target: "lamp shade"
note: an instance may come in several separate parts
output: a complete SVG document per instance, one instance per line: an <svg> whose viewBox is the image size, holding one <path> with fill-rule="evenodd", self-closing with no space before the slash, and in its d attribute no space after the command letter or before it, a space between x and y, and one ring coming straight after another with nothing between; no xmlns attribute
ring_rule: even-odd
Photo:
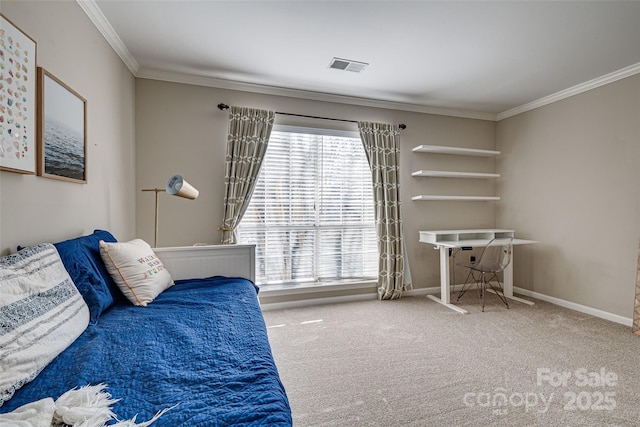
<svg viewBox="0 0 640 427"><path fill-rule="evenodd" d="M174 175L168 181L165 189L168 194L174 195L193 200L197 198L200 192L191 185L179 175Z"/></svg>

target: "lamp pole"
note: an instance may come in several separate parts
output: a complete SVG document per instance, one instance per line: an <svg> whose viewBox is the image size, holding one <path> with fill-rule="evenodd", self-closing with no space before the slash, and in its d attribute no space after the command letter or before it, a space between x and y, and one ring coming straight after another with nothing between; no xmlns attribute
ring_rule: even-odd
<svg viewBox="0 0 640 427"><path fill-rule="evenodd" d="M151 191L155 192L155 217L154 240L154 246L152 247L156 248L157 246L158 234L158 224L159 202L159 192L164 192L167 190L163 189L155 188L153 189L143 189L140 191L146 192Z"/></svg>
<svg viewBox="0 0 640 427"><path fill-rule="evenodd" d="M173 195L192 200L196 199L200 192L192 186L179 175L174 175L169 180L165 189L156 188L150 189L142 189L143 192L155 192L155 218L154 241L154 248L157 248L158 234L159 192L165 192L170 195Z"/></svg>

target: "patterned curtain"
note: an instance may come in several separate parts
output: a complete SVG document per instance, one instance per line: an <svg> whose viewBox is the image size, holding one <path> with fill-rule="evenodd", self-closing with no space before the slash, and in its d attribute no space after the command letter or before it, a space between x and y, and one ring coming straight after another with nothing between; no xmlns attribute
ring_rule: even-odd
<svg viewBox="0 0 640 427"><path fill-rule="evenodd" d="M403 239L400 197L399 196L399 129L395 125L365 122L359 122L358 127L372 173L375 209L375 216L379 255L378 296L380 300L397 299L401 297L402 293L410 284L410 275L408 271L408 263L405 257L405 247Z"/></svg>
<svg viewBox="0 0 640 427"><path fill-rule="evenodd" d="M236 235L235 230L244 215L252 195L274 122L275 112L271 111L231 106L229 117L229 132L227 142L226 153L225 190L223 225L219 228L222 232L221 244L236 244Z"/></svg>

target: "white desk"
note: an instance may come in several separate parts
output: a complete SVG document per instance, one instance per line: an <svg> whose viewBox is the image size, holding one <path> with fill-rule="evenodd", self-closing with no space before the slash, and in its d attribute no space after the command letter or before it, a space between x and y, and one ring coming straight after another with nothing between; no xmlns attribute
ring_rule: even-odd
<svg viewBox="0 0 640 427"><path fill-rule="evenodd" d="M420 242L433 244L435 248L440 250L440 266L441 298L431 295L427 296L433 300L463 314L467 314L467 311L451 303L450 294L450 270L449 259L451 250L466 247L480 247L485 246L494 238L493 244L498 245L503 244L513 237L513 245L533 244L537 241L518 239L514 239L515 230L489 229L470 229L468 230L452 230L420 231ZM513 296L513 267L514 261L512 256L511 261L503 273L503 288L505 297L514 300L531 305L535 303Z"/></svg>

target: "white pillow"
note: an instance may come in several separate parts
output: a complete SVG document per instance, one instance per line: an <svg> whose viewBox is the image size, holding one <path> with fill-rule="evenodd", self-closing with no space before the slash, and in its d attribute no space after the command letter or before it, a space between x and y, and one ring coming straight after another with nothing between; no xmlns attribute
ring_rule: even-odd
<svg viewBox="0 0 640 427"><path fill-rule="evenodd" d="M24 248L16 254L0 258L0 406L12 397L15 391L35 378L54 358L75 341L88 326L89 318L89 310L65 268L55 247L51 243Z"/></svg>
<svg viewBox="0 0 640 427"><path fill-rule="evenodd" d="M121 291L134 305L145 306L151 302L161 293L174 284L170 274L148 244L139 238L128 242L114 243L100 242L100 253L107 270Z"/></svg>

